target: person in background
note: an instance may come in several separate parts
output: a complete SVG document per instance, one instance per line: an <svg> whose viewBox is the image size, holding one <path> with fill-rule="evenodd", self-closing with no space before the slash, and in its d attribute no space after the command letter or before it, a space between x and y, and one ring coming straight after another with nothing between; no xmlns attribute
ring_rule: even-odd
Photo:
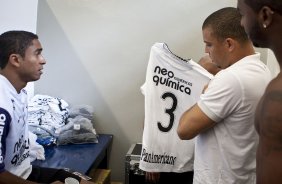
<svg viewBox="0 0 282 184"><path fill-rule="evenodd" d="M27 117L27 93L24 89L28 82L39 80L42 74L43 67L46 63L46 62L42 55L42 47L37 35L26 31L8 31L0 35L0 120L0 184L10 184L47 183L64 183L65 178L70 177L74 178L83 183L92 183L85 180L82 180L77 176L61 169L56 169L35 167L31 166L30 157Z"/></svg>
<svg viewBox="0 0 282 184"><path fill-rule="evenodd" d="M217 64L213 63L209 55L204 55L206 56L202 56L199 61L198 64L202 66L204 68L210 73L214 75L215 75L222 69L217 66L215 65Z"/></svg>
<svg viewBox="0 0 282 184"><path fill-rule="evenodd" d="M270 79L270 72L264 63L260 61L260 54L255 52L252 44L240 23L241 16L235 7L227 7L216 11L207 17L202 26L203 39L205 43L205 52L208 53L214 63L223 70L216 74L196 104L182 114L178 127L177 132L181 139L191 139L196 137L195 144L194 178L192 183L197 184L237 183L252 184L256 184L256 164L255 160L258 141L258 136L254 127L254 116L256 107Z"/></svg>
<svg viewBox="0 0 282 184"><path fill-rule="evenodd" d="M278 184L282 183L282 120L282 77L280 72L268 85L262 98L261 99L256 111L255 122L256 129L259 135L259 143L257 151L257 184ZM245 30L256 47L269 48L274 52L280 67L281 72L282 60L282 14L282 0L238 0L237 6L239 11L242 16L241 23Z"/></svg>

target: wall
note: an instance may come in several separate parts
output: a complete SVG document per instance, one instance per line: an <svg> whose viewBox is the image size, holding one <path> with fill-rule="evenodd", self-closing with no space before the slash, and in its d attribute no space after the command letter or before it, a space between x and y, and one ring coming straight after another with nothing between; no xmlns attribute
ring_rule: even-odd
<svg viewBox="0 0 282 184"><path fill-rule="evenodd" d="M0 29L0 34L7 31L12 30L23 30L30 31L34 33L36 33L37 14L37 10L38 0L21 1L15 0L0 0L0 20L1 24ZM29 82L26 88L30 99L33 95L34 91L34 84L31 82L30 84ZM17 4L17 6L14 5Z"/></svg>
<svg viewBox="0 0 282 184"><path fill-rule="evenodd" d="M17 0L0 0L0 20L1 24L0 29L0 34L6 31L13 30L23 30L30 31L35 33L36 31L37 15L37 10L38 0L21 1ZM14 5L16 4L17 6Z"/></svg>
<svg viewBox="0 0 282 184"><path fill-rule="evenodd" d="M195 1L183 0L145 0L139 1L125 0L40 0L38 8L38 21L37 30L44 49L43 54L47 61L42 79L34 84L37 93L60 97L67 101L70 105L85 104L93 106L95 110L95 127L98 133L109 133L114 135L114 139L111 152L110 165L112 172L112 180L119 181L124 181L124 163L125 155L132 143L141 142L144 111L143 98L139 89L144 82L147 63L151 46L156 42L166 42L172 51L184 58L191 58L196 61L203 55L204 47L202 39L201 26L203 21L211 12L226 6L236 6L236 1L229 0L225 1L219 0L199 0ZM266 60L266 52L262 49L263 59Z"/></svg>

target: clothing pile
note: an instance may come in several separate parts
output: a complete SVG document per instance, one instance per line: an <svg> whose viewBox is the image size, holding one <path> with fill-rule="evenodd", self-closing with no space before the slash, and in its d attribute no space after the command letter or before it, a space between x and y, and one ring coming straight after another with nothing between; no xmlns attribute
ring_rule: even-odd
<svg viewBox="0 0 282 184"><path fill-rule="evenodd" d="M72 144L91 143L98 143L97 134L94 128L92 123L93 119L93 107L86 105L81 105L73 107L69 107L68 103L62 99L53 97L46 95L35 95L30 101L28 105L28 118L29 130L37 136L37 142L41 145L45 146L56 145Z"/></svg>

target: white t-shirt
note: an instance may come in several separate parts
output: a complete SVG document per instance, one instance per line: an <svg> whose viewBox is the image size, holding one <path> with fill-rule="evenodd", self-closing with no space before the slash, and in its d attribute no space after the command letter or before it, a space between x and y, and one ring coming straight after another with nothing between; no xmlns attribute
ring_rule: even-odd
<svg viewBox="0 0 282 184"><path fill-rule="evenodd" d="M206 115L217 123L213 128L200 134L196 137L195 146L194 180L194 184L252 184L256 183L256 150L258 142L258 136L255 130L254 123L254 118L255 110L259 100L263 94L265 89L271 78L269 70L260 60L260 56L258 53L246 57L237 62L226 69L219 72L211 81L205 93L201 95L198 104L200 108Z"/></svg>
<svg viewBox="0 0 282 184"><path fill-rule="evenodd" d="M213 76L192 60L184 60L170 52L166 44L162 43L157 43L152 46L146 74L146 82L141 88L142 91L145 97L145 119L142 146L141 157L139 166L142 170L150 172L184 172L193 170L194 152L194 140L180 140L177 134L178 123L182 113L188 109L198 101L204 87L210 80Z"/></svg>
<svg viewBox="0 0 282 184"><path fill-rule="evenodd" d="M16 175L25 179L30 175L32 168L30 161L29 150L28 130L27 117L27 95L25 90L23 90L18 94L14 87L12 85L4 76L0 75L0 143L0 172L6 170Z"/></svg>

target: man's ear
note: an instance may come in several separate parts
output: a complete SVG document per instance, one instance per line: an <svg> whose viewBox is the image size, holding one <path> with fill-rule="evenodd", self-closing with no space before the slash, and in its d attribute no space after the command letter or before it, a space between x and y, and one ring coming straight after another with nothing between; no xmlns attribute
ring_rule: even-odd
<svg viewBox="0 0 282 184"><path fill-rule="evenodd" d="M20 65L20 60L23 58L18 54L11 54L9 58L9 61L8 61L11 65L15 67L19 67Z"/></svg>
<svg viewBox="0 0 282 184"><path fill-rule="evenodd" d="M266 28L270 26L272 22L273 18L274 12L271 8L267 6L263 6L260 11L259 14L259 22L260 26L263 26L261 27Z"/></svg>
<svg viewBox="0 0 282 184"><path fill-rule="evenodd" d="M235 44L233 39L232 38L228 38L226 39L225 40L225 45L229 51L233 51L235 47L235 45L233 44Z"/></svg>

